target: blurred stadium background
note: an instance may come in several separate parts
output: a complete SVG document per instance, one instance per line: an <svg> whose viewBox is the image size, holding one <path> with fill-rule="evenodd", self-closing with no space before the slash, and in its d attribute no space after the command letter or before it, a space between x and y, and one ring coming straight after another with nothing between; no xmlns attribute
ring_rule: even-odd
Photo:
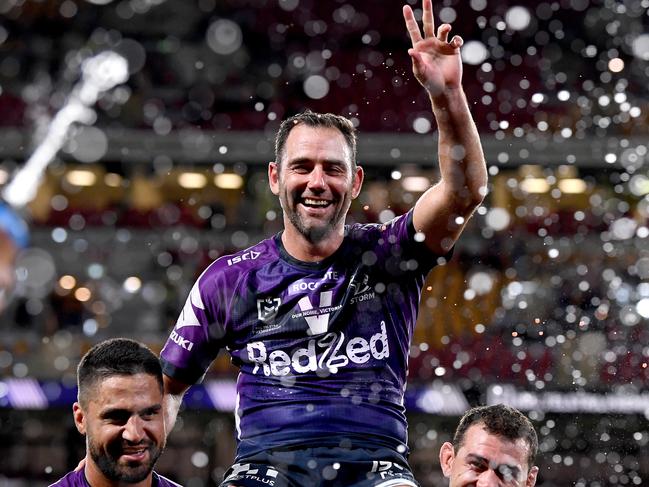
<svg viewBox="0 0 649 487"><path fill-rule="evenodd" d="M34 198L23 210L31 226L31 246L20 255L17 268L18 284L0 322L0 486L45 486L75 466L84 448L71 420L75 367L81 355L95 342L113 336L133 336L160 350L194 280L208 263L225 253L246 247L280 229L280 210L265 181L274 132L283 118L305 108L348 115L360 129L359 159L367 174L367 183L349 218L355 221L385 221L406 210L436 177L435 127L425 95L411 74L400 1L344 0L3 0L0 4L0 184L6 189L19 168L45 143L60 150L47 169ZM436 454L469 404L506 402L524 410L534 421L540 435L540 486L649 485L649 137L649 0L560 0L550 1L436 0L435 15L464 37L464 85L486 150L491 192L461 239L451 263L433 270L428 278L413 346L407 397L411 429L412 464L423 486L443 485ZM225 357L218 358L204 382L192 390L157 470L190 487L217 484L233 456L234 373ZM89 61L107 50L126 58L129 73L89 101L83 115L67 117L58 133L50 128L63 108L73 106L89 71L116 70L116 66L89 66Z"/></svg>

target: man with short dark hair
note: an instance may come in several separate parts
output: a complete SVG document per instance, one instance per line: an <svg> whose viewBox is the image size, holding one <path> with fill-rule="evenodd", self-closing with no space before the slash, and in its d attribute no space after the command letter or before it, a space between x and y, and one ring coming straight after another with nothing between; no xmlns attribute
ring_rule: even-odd
<svg viewBox="0 0 649 487"><path fill-rule="evenodd" d="M84 355L77 369L78 391L78 401L73 404L74 421L79 432L86 436L86 458L84 468L70 473L52 485L63 487L115 487L120 486L143 487L180 487L175 483L157 474L153 468L165 445L165 430L163 414L163 386L161 366L157 357L147 347L133 340L118 338L102 342L94 346Z"/></svg>
<svg viewBox="0 0 649 487"><path fill-rule="evenodd" d="M304 112L283 122L277 136L275 160L268 165L269 186L282 206L284 231L242 251L219 258L200 275L161 354L164 373L168 426L172 426L185 391L202 377L221 348L226 348L240 371L237 382L236 421L238 445L235 465L227 472L222 487L310 486L381 487L414 487L418 485L408 465L407 428L404 404L408 357L423 283L430 269L446 259L467 222L486 194L487 172L479 138L462 86L461 37L449 37L451 26L443 23L436 32L431 0L423 0L423 35L409 5L402 8L412 47L409 51L414 75L427 92L438 125L440 180L425 192L410 211L382 224L344 225L351 203L360 193L365 172L356 162L355 130L350 120L338 115Z"/></svg>
<svg viewBox="0 0 649 487"><path fill-rule="evenodd" d="M534 464L538 448L537 434L530 420L519 411L506 405L499 404L472 408L462 417L454 435L453 442L445 442L440 449L440 462L443 473L450 480L449 487L473 486L517 486L534 487L539 469Z"/></svg>

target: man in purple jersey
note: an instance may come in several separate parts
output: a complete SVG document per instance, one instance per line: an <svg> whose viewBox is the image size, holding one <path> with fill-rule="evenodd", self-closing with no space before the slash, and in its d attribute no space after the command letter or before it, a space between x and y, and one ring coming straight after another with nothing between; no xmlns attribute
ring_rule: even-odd
<svg viewBox="0 0 649 487"><path fill-rule="evenodd" d="M406 384L408 353L418 309L421 288L430 269L448 255L466 223L486 193L487 173L481 145L461 84L460 37L449 38L450 26L443 23L435 33L431 0L423 0L423 37L409 5L402 10L413 47L409 50L415 75L429 95L439 130L440 181L424 193L411 211L384 224L344 225L351 201L360 194L364 172L356 163L356 133L349 119L331 114L301 113L283 122L276 137L276 159L268 167L270 188L279 198L283 212L284 231L252 247L216 260L199 277L161 354L165 386L165 422L172 428L185 390L202 377L219 350L226 347L239 371L235 417L238 441L236 463L226 474L222 487L299 486L411 487L418 486L407 464L407 426L403 401Z"/></svg>
<svg viewBox="0 0 649 487"><path fill-rule="evenodd" d="M79 432L86 436L86 457L84 468L71 472L52 485L63 487L114 487L121 486L144 487L179 487L179 485L155 473L153 468L165 445L165 428L163 416L163 384L161 367L158 358L146 347L132 340L119 338L102 342L94 346L84 355L77 369L78 391L78 401L73 404L74 421Z"/></svg>
<svg viewBox="0 0 649 487"><path fill-rule="evenodd" d="M516 409L502 404L474 407L464 414L455 432L452 442L445 442L440 449L440 463L444 474L449 480L449 487L486 486L508 486L534 487L539 469L534 463L538 448L538 438L535 430L529 419Z"/></svg>

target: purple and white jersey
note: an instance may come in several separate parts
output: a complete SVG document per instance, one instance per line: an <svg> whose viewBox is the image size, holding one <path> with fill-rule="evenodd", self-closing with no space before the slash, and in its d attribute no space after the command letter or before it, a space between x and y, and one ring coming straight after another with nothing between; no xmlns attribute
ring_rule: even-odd
<svg viewBox="0 0 649 487"><path fill-rule="evenodd" d="M308 263L296 260L285 251L279 234L243 251L217 259L199 277L161 354L164 373L188 385L200 380L220 349L226 347L238 368L236 422L238 437L238 460L262 451L278 448L320 446L389 447L402 453L406 452L407 430L403 401L406 382L408 353L424 278L438 260L424 244L416 241L411 211L385 224L347 225L343 244L333 255L318 263Z"/></svg>
<svg viewBox="0 0 649 487"><path fill-rule="evenodd" d="M84 470L72 471L56 482L50 485L49 487L91 487L85 476ZM182 487L182 486L154 472L153 471L151 487Z"/></svg>

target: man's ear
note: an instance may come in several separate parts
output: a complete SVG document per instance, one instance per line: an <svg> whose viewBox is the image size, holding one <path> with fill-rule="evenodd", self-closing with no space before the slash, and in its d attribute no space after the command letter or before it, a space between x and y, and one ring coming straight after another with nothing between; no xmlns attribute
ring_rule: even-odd
<svg viewBox="0 0 649 487"><path fill-rule="evenodd" d="M73 405L73 416L76 427L80 434L85 435L86 433L85 414L81 406L77 401Z"/></svg>
<svg viewBox="0 0 649 487"><path fill-rule="evenodd" d="M360 166L356 166L354 177L352 185L352 197L353 199L357 198L360 193L362 185L364 178L364 169Z"/></svg>
<svg viewBox="0 0 649 487"><path fill-rule="evenodd" d="M526 487L533 487L535 486L539 469L537 466L533 466L530 470L529 474L528 475L526 483Z"/></svg>
<svg viewBox="0 0 649 487"><path fill-rule="evenodd" d="M445 477L450 478L451 471L454 459L455 459L455 454L453 445L449 442L445 442L440 449L439 455L440 465L443 473Z"/></svg>
<svg viewBox="0 0 649 487"><path fill-rule="evenodd" d="M279 195L279 172L280 168L278 162L270 162L268 165L268 175L269 185L271 190L274 195Z"/></svg>

